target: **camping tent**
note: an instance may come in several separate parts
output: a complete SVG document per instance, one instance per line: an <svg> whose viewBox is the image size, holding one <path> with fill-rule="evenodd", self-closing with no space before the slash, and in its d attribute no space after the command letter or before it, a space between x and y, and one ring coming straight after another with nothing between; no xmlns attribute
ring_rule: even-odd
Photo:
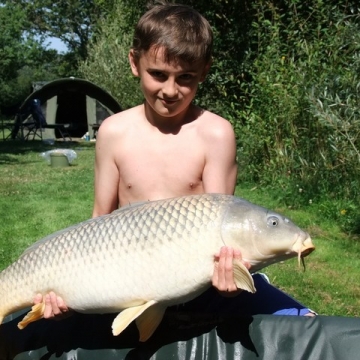
<svg viewBox="0 0 360 360"><path fill-rule="evenodd" d="M112 114L122 110L117 101L106 91L93 83L86 80L70 77L49 82L37 89L29 95L20 107L18 115L22 122L26 120L30 114L29 110L34 99L39 100L48 125L65 124L71 124L68 132L70 137L81 137L87 132L93 136L93 124L99 124L107 117ZM59 136L55 128L45 128L42 138L53 138Z"/></svg>

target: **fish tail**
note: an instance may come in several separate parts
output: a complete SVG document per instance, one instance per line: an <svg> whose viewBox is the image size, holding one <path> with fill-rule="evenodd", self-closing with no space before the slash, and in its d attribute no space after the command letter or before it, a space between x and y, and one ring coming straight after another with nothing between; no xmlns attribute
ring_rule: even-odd
<svg viewBox="0 0 360 360"><path fill-rule="evenodd" d="M42 318L44 313L45 307L45 301L41 302L43 303L35 304L32 308L18 324L18 328L22 330L23 329L29 324Z"/></svg>

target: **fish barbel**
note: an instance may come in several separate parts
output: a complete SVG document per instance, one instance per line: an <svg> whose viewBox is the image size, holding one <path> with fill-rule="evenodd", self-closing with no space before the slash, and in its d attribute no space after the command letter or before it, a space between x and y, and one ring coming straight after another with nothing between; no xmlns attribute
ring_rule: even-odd
<svg viewBox="0 0 360 360"><path fill-rule="evenodd" d="M141 203L127 206L107 215L88 220L48 236L32 245L13 263L0 273L0 324L6 315L31 306L36 293L46 294L52 291L62 297L68 306L76 311L86 313L118 313L112 326L114 336L120 333L135 319L140 335L140 341L147 341L161 321L166 308L172 305L186 302L196 297L210 287L216 253L225 245L241 251L243 259L251 264L251 271L255 272L268 265L296 256L305 256L314 250L310 236L284 216L234 196L215 194L203 194ZM234 277L237 287L255 293L252 276L241 261L233 260ZM33 305L31 310L18 325L20 329L43 317L44 303Z"/></svg>

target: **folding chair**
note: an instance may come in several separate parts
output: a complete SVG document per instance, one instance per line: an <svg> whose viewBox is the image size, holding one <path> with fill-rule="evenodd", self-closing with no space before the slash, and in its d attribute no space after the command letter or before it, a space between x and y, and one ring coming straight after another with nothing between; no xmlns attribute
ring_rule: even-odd
<svg viewBox="0 0 360 360"><path fill-rule="evenodd" d="M3 117L1 121L1 126L2 138L3 140L7 140L11 138L13 129L14 127L14 123L9 123L8 121L4 121Z"/></svg>
<svg viewBox="0 0 360 360"><path fill-rule="evenodd" d="M30 109L31 113L31 117L32 119L28 121L28 119L22 122L22 132L24 140L29 140L32 136L33 141L37 136L42 141L42 133L46 124L46 120L42 112L41 107L40 100L37 99L33 99L31 105Z"/></svg>
<svg viewBox="0 0 360 360"><path fill-rule="evenodd" d="M21 131L23 135L23 139L26 140L34 140L38 137L41 141L42 139L42 133L43 129L40 124L39 124L35 121L28 121L30 122L26 122L21 125Z"/></svg>
<svg viewBox="0 0 360 360"><path fill-rule="evenodd" d="M24 135L22 131L22 122L23 116L21 113L17 113L15 116L14 122L10 124L9 122L6 126L7 130L11 131L10 132L6 137L3 129L3 139L6 140L10 139L13 140L17 139L22 140L24 140Z"/></svg>

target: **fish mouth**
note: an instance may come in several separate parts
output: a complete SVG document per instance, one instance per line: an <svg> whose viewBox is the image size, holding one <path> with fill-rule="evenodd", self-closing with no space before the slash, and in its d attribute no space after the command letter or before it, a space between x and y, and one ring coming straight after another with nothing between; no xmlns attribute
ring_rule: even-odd
<svg viewBox="0 0 360 360"><path fill-rule="evenodd" d="M293 250L298 253L298 261L299 267L300 267L302 263L305 272L305 263L304 258L310 254L315 250L315 247L312 242L311 237L307 234L306 240L302 241L300 239L294 244L293 249Z"/></svg>
<svg viewBox="0 0 360 360"><path fill-rule="evenodd" d="M311 248L308 248L304 250L300 253L300 256L303 258L307 256L312 253L315 249L315 247Z"/></svg>

